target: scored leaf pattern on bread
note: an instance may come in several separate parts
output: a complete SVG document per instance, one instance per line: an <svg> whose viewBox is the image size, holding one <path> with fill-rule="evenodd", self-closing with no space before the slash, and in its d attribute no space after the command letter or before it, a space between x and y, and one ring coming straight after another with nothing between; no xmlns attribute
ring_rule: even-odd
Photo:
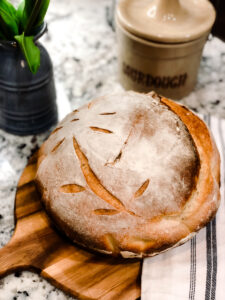
<svg viewBox="0 0 225 300"><path fill-rule="evenodd" d="M97 209L92 212L96 215L114 215L120 213L121 211L125 211L130 214L136 216L136 214L126 209L123 203L103 186L100 181L94 173L90 167L87 158L81 150L79 145L74 136L73 139L73 144L75 152L79 160L81 165L81 169L84 175L86 181L90 188L95 194L108 203L117 209ZM79 185L74 183L61 186L59 190L60 192L69 194L78 193L85 191L85 187ZM133 198L138 198L144 193L148 186L150 181L148 178L135 193ZM114 132L106 129L91 126L90 128L94 131L110 134ZM54 147L51 151L52 153L56 151L63 143L65 138L60 141ZM120 152L116 158L113 163L114 163L122 157L122 148ZM123 147L125 147L129 139L132 132L131 130L125 142ZM63 128L62 126L55 129L52 133L53 134ZM102 113L102 115L111 115L116 113ZM70 121L73 122L80 120L77 118ZM76 109L74 112L78 112Z"/></svg>
<svg viewBox="0 0 225 300"><path fill-rule="evenodd" d="M100 127L95 127L91 126L90 129L94 131L105 133L110 134L114 133L113 132L107 129L99 128Z"/></svg>
<svg viewBox="0 0 225 300"><path fill-rule="evenodd" d="M97 209L93 211L94 214L99 215L114 215L120 213L120 211L111 209Z"/></svg>
<svg viewBox="0 0 225 300"><path fill-rule="evenodd" d="M63 128L62 126L58 127L50 134L53 135L54 134Z"/></svg>
<svg viewBox="0 0 225 300"><path fill-rule="evenodd" d="M67 193L78 193L84 191L85 189L84 187L77 184L67 184L69 185L64 185L60 187L60 192Z"/></svg>
<svg viewBox="0 0 225 300"><path fill-rule="evenodd" d="M113 215L117 214L121 212L126 212L134 216L138 216L131 211L127 210L122 202L105 188L101 183L90 167L87 158L81 150L74 136L73 141L74 148L81 165L81 169L87 183L92 191L103 200L105 201L117 209L118 210L106 209L98 209L92 212L97 215ZM68 184L60 187L60 192L67 193L75 193L84 192L85 188L77 184ZM146 180L144 184L138 189L134 196L136 198L142 195L147 188L150 180ZM55 152L60 146L64 141L66 139L63 139L55 146L51 152Z"/></svg>
<svg viewBox="0 0 225 300"><path fill-rule="evenodd" d="M126 212L134 216L138 216L136 214L131 211L127 210L123 203L115 196L103 186L93 171L90 166L87 158L83 152L82 151L75 137L73 137L73 144L75 152L80 162L81 169L83 173L85 179L88 185L93 192L99 197L106 202L113 206L116 210L98 209L93 212L97 215L112 215L116 214L120 212ZM142 195L147 188L150 180L146 180L138 190L135 194L134 198L136 198ZM76 191L78 186L78 185L74 184L65 186L68 190L73 186ZM65 185L63 189L63 187L61 187L64 191Z"/></svg>
<svg viewBox="0 0 225 300"><path fill-rule="evenodd" d="M134 196L136 198L140 197L142 194L143 196L143 194L147 188L150 182L150 181L148 178L135 193Z"/></svg>
<svg viewBox="0 0 225 300"><path fill-rule="evenodd" d="M90 166L87 158L80 148L80 147L74 136L73 138L73 144L75 152L80 162L81 169L85 178L86 181L92 191L98 196L113 206L117 209L121 211L126 211L126 209L123 203L116 197L107 190L101 183L93 171Z"/></svg>
<svg viewBox="0 0 225 300"><path fill-rule="evenodd" d="M104 116L107 115L115 115L117 113L115 112L107 112L103 113L98 114Z"/></svg>
<svg viewBox="0 0 225 300"><path fill-rule="evenodd" d="M62 140L57 143L55 147L51 150L52 153L56 151L62 144L64 142L65 138L62 139Z"/></svg>

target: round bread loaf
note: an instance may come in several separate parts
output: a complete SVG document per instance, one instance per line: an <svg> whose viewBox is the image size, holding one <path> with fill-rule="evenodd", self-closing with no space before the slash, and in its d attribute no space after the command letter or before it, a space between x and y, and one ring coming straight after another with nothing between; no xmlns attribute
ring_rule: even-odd
<svg viewBox="0 0 225 300"><path fill-rule="evenodd" d="M153 92L146 95L132 92L124 92L119 94L98 98L71 113L61 122L41 148L39 152L36 182L41 193L44 206L56 225L71 239L76 243L99 252L126 257L137 257L152 256L185 242L212 219L218 208L220 196L219 192L220 160L217 148L204 122L186 108L177 104L172 101L158 96Z"/></svg>

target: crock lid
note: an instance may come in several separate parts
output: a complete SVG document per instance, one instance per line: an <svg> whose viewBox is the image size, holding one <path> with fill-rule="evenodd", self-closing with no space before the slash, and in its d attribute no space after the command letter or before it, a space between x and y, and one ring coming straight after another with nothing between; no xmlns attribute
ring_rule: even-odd
<svg viewBox="0 0 225 300"><path fill-rule="evenodd" d="M196 39L209 32L215 20L216 15L215 10L212 5L208 0L120 0L117 9L117 19L126 30L138 36L149 40L162 42L177 43L190 41Z"/></svg>

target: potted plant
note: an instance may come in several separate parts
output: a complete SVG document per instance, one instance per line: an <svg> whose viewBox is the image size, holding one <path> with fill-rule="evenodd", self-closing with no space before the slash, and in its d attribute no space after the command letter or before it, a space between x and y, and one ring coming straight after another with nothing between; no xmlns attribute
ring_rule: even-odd
<svg viewBox="0 0 225 300"><path fill-rule="evenodd" d="M22 0L17 9L8 0L0 0L0 98L0 128L12 133L22 135L33 134L45 131L57 122L56 94L55 89L52 63L46 49L37 41L45 32L47 28L44 18L48 8L50 0Z"/></svg>

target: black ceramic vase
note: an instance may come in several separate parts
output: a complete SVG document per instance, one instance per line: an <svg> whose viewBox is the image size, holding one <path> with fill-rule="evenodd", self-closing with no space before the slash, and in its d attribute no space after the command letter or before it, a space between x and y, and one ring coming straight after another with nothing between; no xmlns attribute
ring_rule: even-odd
<svg viewBox="0 0 225 300"><path fill-rule="evenodd" d="M56 102L56 95L52 63L48 53L44 47L37 41L37 45L40 50L41 62L38 72L34 75L30 71L23 55L16 42L0 41L0 128L12 134L22 135L37 134L45 131L55 124L56 124L58 120ZM34 39L38 40L46 30L46 25L44 25Z"/></svg>

